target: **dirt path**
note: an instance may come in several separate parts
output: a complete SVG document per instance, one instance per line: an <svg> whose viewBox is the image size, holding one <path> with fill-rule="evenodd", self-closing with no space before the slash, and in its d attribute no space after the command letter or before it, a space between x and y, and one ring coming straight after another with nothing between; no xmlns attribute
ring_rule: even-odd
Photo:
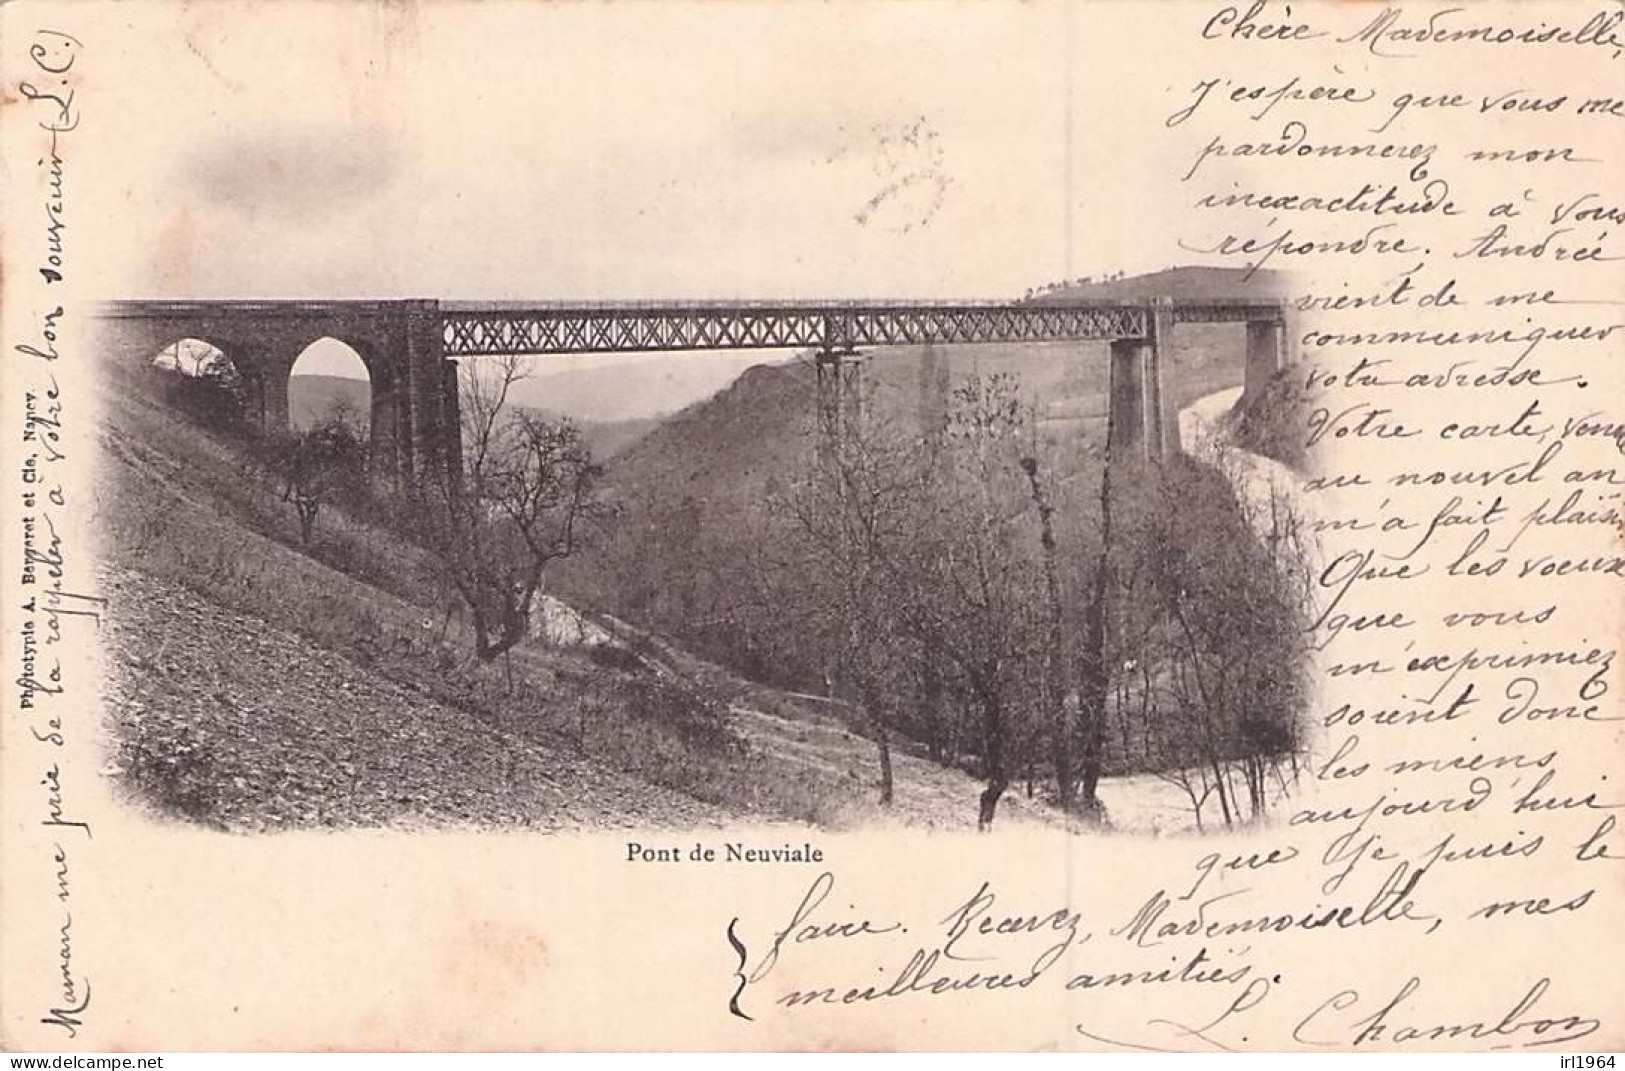
<svg viewBox="0 0 1625 1071"><path fill-rule="evenodd" d="M786 718L743 703L733 706L734 728L753 746L773 753L785 765L787 774L819 783L843 802L828 819L839 828L898 825L947 830L975 830L980 782L962 771L943 766L897 747L893 747L894 803L889 809L879 805L880 765L875 745L830 715L803 706L795 718ZM1021 784L1013 784L1000 803L996 826L1015 824L1061 825L1062 817L1042 802L1026 800Z"/></svg>
<svg viewBox="0 0 1625 1071"><path fill-rule="evenodd" d="M980 781L961 770L949 768L893 747L895 798L890 810L878 805L879 765L875 744L830 717L809 713L791 720L744 705L734 706L735 727L752 745L772 752L788 767L796 768L799 776L828 785L848 784L847 801L833 820L837 827L895 825L954 831L975 830ZM1153 774L1104 778L1097 789L1115 833L1176 835L1196 828L1192 808L1182 788ZM1027 799L1024 782L1018 778L1002 798L996 828L1012 825L1069 826L1086 833L1097 830L1067 819L1040 798ZM1049 771L1040 768L1041 781Z"/></svg>
<svg viewBox="0 0 1625 1071"><path fill-rule="evenodd" d="M1242 387L1206 395L1179 412L1181 440L1186 450L1198 460L1216 465L1230 481L1238 497L1243 500L1253 521L1268 520L1271 495L1280 495L1302 513L1302 479L1287 466L1276 461L1238 448L1221 448L1227 439L1222 427L1224 419L1241 397Z"/></svg>

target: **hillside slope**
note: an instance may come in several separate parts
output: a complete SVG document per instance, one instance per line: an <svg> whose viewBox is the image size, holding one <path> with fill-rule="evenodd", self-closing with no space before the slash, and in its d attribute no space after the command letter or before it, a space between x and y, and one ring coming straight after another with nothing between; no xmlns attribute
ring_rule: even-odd
<svg viewBox="0 0 1625 1071"><path fill-rule="evenodd" d="M133 806L159 817L238 831L357 826L511 826L545 830L708 826L790 822L843 826L879 819L875 749L836 710L757 688L677 652L655 671L583 649L524 644L506 665L474 663L460 620L447 625L445 596L424 553L381 528L339 511L323 511L312 546L301 547L292 511L263 484L247 449L190 425L139 389L112 389L103 398L101 475L102 589L110 596L107 694L108 774ZM898 755L898 820L938 827L969 827L978 786L972 778L902 751Z"/></svg>
<svg viewBox="0 0 1625 1071"><path fill-rule="evenodd" d="M104 573L102 587L118 607L108 646L114 687L111 708L117 742L110 768L143 804L173 815L233 830L272 830L310 826L520 825L554 830L581 827L719 826L729 811L624 775L562 750L521 739L413 687L258 617L228 610L185 588L131 569L115 567ZM151 635L165 638L157 649L145 641Z"/></svg>
<svg viewBox="0 0 1625 1071"><path fill-rule="evenodd" d="M674 415L609 460L605 491L620 511L614 537L558 570L559 583L576 599L661 630L738 615L732 607L702 605L737 586L696 579L728 569L769 525L777 500L811 472L815 456L816 372L804 355L790 363L751 367L723 391ZM1033 408L1059 494L1067 497L1059 523L1076 531L1092 528L1107 415L1109 349L1106 343L1049 343L1012 345L898 346L864 353L861 394L867 419L908 439L920 435L923 416L947 403L921 384L946 380L950 390L976 375L1006 374L1017 380L1024 403ZM1176 335L1164 383L1176 406L1243 383L1245 327L1226 325L1184 325ZM742 650L753 652L735 668L782 683L811 688L814 682L769 672L783 661L752 637L688 633L682 638L713 657L733 657Z"/></svg>
<svg viewBox="0 0 1625 1071"><path fill-rule="evenodd" d="M1054 285L1032 299L1040 303L1071 299L1138 300L1165 297L1186 300L1222 300L1238 298L1266 298L1279 300L1288 296L1290 289L1289 275L1270 269L1250 272L1246 269L1202 266L1177 266L1155 272L1109 279L1081 279Z"/></svg>
<svg viewBox="0 0 1625 1071"><path fill-rule="evenodd" d="M810 359L804 355L788 362L763 363L749 368L720 392L675 414L616 456L610 480L631 499L645 490L712 503L761 496L773 476L793 475L810 454L815 402L815 375ZM864 403L900 427L917 428L921 409L922 364L929 358L944 365L951 386L974 374L1006 373L1015 376L1049 434L1079 446L1102 437L1109 377L1108 344L1097 342L883 347L863 352ZM1039 303L1079 298L1133 300L1163 297L1194 300L1283 297L1287 285L1281 273L1264 271L1245 281L1243 271L1221 268L1181 267L1139 276L1058 286L1033 299ZM1245 362L1245 328L1235 324L1187 324L1177 329L1163 380L1177 407L1242 382ZM675 368L688 358L678 353L663 359Z"/></svg>
<svg viewBox="0 0 1625 1071"><path fill-rule="evenodd" d="M663 417L680 407L724 388L750 366L784 360L785 354L760 351L697 351L680 353L600 355L580 358L548 357L535 360L529 376L514 385L513 398L517 405L566 414L583 423L610 423Z"/></svg>
<svg viewBox="0 0 1625 1071"><path fill-rule="evenodd" d="M435 612L429 565L418 551L352 518L325 516L318 528L321 560L296 548L292 520L273 496L247 494L243 455L131 391L104 398L104 586L112 596L109 726L114 742L110 770L137 804L167 815L235 829L328 825L512 823L562 829L590 817L597 825L714 824L732 812L623 774L552 742L521 737L492 719L493 674L461 665L458 651L426 629ZM556 679L578 660L560 656L528 666L529 700L587 699L585 688L558 688Z"/></svg>

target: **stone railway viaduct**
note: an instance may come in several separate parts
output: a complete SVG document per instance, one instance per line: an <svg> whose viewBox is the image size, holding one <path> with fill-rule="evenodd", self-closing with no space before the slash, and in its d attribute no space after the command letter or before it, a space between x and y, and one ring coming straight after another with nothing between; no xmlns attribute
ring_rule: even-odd
<svg viewBox="0 0 1625 1071"><path fill-rule="evenodd" d="M394 487L410 487L443 465L455 474L461 468L457 362L484 356L776 348L809 349L816 353L821 407L855 374L857 352L892 345L1108 341L1111 365L1112 450L1158 460L1179 449L1177 417L1163 378L1173 335L1180 323L1243 322L1246 326L1245 392L1252 397L1288 360L1285 307L1274 300L1162 301L951 302L865 302L454 303L431 300L144 300L109 302L99 309L102 351L113 360L147 363L181 339L200 339L225 353L249 387L256 419L268 430L288 428L288 382L294 363L310 344L327 337L343 342L359 355L371 377L371 453L376 477Z"/></svg>

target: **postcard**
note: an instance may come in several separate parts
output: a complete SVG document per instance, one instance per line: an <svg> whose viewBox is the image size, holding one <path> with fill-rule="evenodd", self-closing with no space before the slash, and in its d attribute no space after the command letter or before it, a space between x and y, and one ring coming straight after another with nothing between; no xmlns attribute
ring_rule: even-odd
<svg viewBox="0 0 1625 1071"><path fill-rule="evenodd" d="M1624 9L1615 3L1066 2L19 3L3 7L4 671L0 1004L5 1048L47 1052L641 1050L1242 1052L1609 1051L1624 1040L1621 639L1625 615Z"/></svg>

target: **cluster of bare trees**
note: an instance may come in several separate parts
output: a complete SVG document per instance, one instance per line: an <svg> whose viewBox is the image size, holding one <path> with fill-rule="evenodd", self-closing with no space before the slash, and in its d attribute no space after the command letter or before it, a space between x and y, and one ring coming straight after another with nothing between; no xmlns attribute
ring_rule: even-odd
<svg viewBox="0 0 1625 1071"><path fill-rule="evenodd" d="M221 436L253 443L255 460L246 471L264 478L280 500L294 507L302 544L311 543L322 508L333 503L356 505L369 498L366 426L351 404L339 399L313 428L277 430L264 429L252 418L253 394L246 380L219 350L196 340L183 340L165 349L135 384L183 413L191 422Z"/></svg>
<svg viewBox="0 0 1625 1071"><path fill-rule="evenodd" d="M236 368L222 353L206 344L192 340L184 340L165 349L148 369L143 385L148 389L154 389L167 403L185 414L193 422L217 432L239 430L250 406L248 385Z"/></svg>
<svg viewBox="0 0 1625 1071"><path fill-rule="evenodd" d="M1070 289L1089 286L1096 281L1093 276L1082 276L1077 278L1054 281L1027 290L1024 295L1024 300L1031 300ZM1107 283L1124 279L1126 272L1119 270L1115 272L1103 274L1099 279L1099 283Z"/></svg>
<svg viewBox="0 0 1625 1071"><path fill-rule="evenodd" d="M511 405L512 387L529 374L529 360L511 355L480 363L459 381L463 466L435 469L426 480L393 495L368 484L366 437L352 411L341 401L317 427L280 436L269 443L270 468L284 500L295 506L304 542L309 543L322 506L334 502L383 519L424 545L436 557L442 587L461 606L448 608L442 636L454 615L470 622L475 657L486 662L503 655L530 635L531 613L544 589L550 565L577 552L588 525L603 513L596 491L603 471L574 424Z"/></svg>
<svg viewBox="0 0 1625 1071"><path fill-rule="evenodd" d="M938 421L914 434L885 426L884 417L854 406L840 437L798 485L777 503L787 556L783 572L801 591L782 591L783 605L803 605L807 623L836 622L839 634L812 645L833 663L832 684L862 710L882 752L883 800L893 791L885 772L888 734L897 730L922 741L936 759L975 768L986 784L978 803L978 826L988 828L1009 785L1046 755L1060 803L1097 813L1100 748L1091 746L1100 724L1082 697L1100 652L1085 651L1089 638L1084 562L1091 547L1059 520L1074 513L1055 506L1052 467L1013 378L972 377L954 391Z"/></svg>
<svg viewBox="0 0 1625 1071"><path fill-rule="evenodd" d="M778 484L765 509L712 517L703 501L668 501L615 533L623 553L617 610L774 684L830 693L853 709L878 749L882 803L907 788L894 784L890 753L901 741L915 742L937 760L973 771L984 781L977 820L988 828L1009 786L1024 780L1070 812L1100 817L1100 780L1111 773L1152 772L1186 784L1199 821L1215 801L1225 822L1240 822L1267 806L1266 778L1294 753L1303 694L1304 603L1290 555L1271 551L1221 474L1180 457L1163 464L1107 459L1099 444L1045 440L1013 377L994 375L964 379L933 420L896 422L884 407L852 402L835 441L809 453L806 470Z"/></svg>
<svg viewBox="0 0 1625 1071"><path fill-rule="evenodd" d="M393 492L373 482L367 421L343 398L334 401L313 427L274 430L264 428L251 411L253 392L229 360L208 344L186 339L164 351L133 385L181 410L193 423L247 444L242 472L268 499L288 504L297 519L301 543L310 548L325 510L336 506L352 517L395 529L430 550L449 612L439 631L444 638L453 615L470 622L475 657L492 661L525 639L552 564L577 552L594 521L606 515L597 495L603 471L579 431L569 420L550 418L511 404L512 387L530 373L529 359L512 355L479 362L462 377L459 388L463 464L459 470L435 469L426 480Z"/></svg>
<svg viewBox="0 0 1625 1071"><path fill-rule="evenodd" d="M1309 701L1306 658L1310 601L1310 554L1297 513L1286 494L1272 486L1236 496L1222 453L1215 468L1182 461L1175 478L1146 481L1124 491L1118 519L1135 536L1113 548L1114 601L1107 659L1117 668L1110 713L1121 751L1131 766L1154 771L1186 792L1199 828L1214 811L1226 826L1263 814L1274 786L1285 792L1304 744L1300 714Z"/></svg>

